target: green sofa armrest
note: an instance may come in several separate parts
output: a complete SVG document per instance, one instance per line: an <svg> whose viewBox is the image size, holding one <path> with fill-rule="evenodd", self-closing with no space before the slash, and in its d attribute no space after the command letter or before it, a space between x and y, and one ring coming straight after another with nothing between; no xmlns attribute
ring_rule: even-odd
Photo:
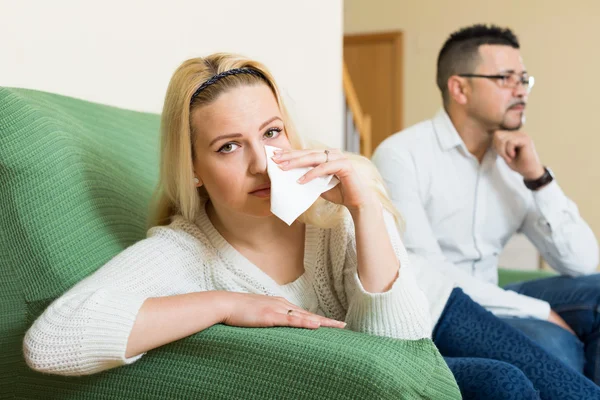
<svg viewBox="0 0 600 400"><path fill-rule="evenodd" d="M519 282L550 277L556 276L556 273L549 271L537 270L539 271L532 271L516 270L499 268L498 273L498 286L503 287L509 284Z"/></svg>
<svg viewBox="0 0 600 400"><path fill-rule="evenodd" d="M150 352L133 364L85 377L65 377L46 375L29 370L23 376L14 394L18 397L33 399L69 398L102 399L112 398L135 399L173 399L177 398L236 399L312 398L329 399L460 399L460 392L450 371L431 340L405 341L367 335L341 329L323 328L314 331L290 328L251 329L216 325L200 333Z"/></svg>

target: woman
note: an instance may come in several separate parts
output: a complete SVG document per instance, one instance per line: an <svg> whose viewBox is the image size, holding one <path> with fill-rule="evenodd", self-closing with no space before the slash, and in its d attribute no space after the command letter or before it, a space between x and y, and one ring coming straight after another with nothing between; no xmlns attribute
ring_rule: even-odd
<svg viewBox="0 0 600 400"><path fill-rule="evenodd" d="M136 361L147 351L220 323L244 327L288 326L315 329L321 326L348 329L402 339L418 339L430 337L431 325L425 297L413 280L405 250L400 240L390 200L384 195L372 164L336 151L306 150L292 126L272 76L263 65L234 55L217 54L186 61L177 69L168 87L162 117L161 171L156 210L147 238L133 245L56 300L32 326L24 339L25 358L32 368L45 372L72 375L89 374ZM266 169L266 145L286 150L275 156L281 168L316 167L305 175L304 184L320 176L335 174L341 183L323 195L301 218L290 226L270 213L270 181Z"/></svg>
<svg viewBox="0 0 600 400"><path fill-rule="evenodd" d="M23 341L26 360L31 367L40 371L70 375L88 374L137 361L145 352L202 330L216 323L247 327L289 326L314 329L320 326L349 329L393 338L416 339L431 337L432 330L427 301L414 280L412 268L398 234L397 217L374 168L366 160L334 150L328 151L307 149L293 129L273 78L261 64L232 55L219 54L185 61L175 73L167 91L162 120L161 174L156 212L147 238L133 245L54 302L32 326ZM486 359L462 357L447 359L466 397L525 399L558 398L596 395L594 385L566 367L512 329L494 334L496 319L480 311L470 299L455 288L433 333L439 346L467 339ZM300 219L289 226L270 213L270 182L266 170L265 144L282 149L273 159L283 170L314 166L300 181L304 184L320 176L335 175L341 184L326 192ZM523 358L512 364L489 349L489 339L501 350L518 341ZM480 335L464 336L471 322L491 329L484 341ZM569 384L556 386L552 373L559 373Z"/></svg>

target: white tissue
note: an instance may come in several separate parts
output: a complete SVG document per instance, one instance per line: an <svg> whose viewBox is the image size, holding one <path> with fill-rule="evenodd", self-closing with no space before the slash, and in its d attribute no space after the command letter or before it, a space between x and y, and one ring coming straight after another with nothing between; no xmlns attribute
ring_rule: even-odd
<svg viewBox="0 0 600 400"><path fill-rule="evenodd" d="M265 150L267 158L267 170L271 183L271 212L289 225L290 225L316 201L322 193L331 189L339 183L339 180L332 175L319 177L305 184L301 184L297 182L298 179L312 169L312 167L299 168L283 171L271 158L278 148L270 146L265 146Z"/></svg>

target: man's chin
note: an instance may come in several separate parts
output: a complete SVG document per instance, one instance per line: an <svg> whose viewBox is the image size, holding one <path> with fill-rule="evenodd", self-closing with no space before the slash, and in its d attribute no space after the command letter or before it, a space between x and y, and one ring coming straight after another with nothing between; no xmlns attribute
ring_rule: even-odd
<svg viewBox="0 0 600 400"><path fill-rule="evenodd" d="M515 131L520 129L523 125L525 120L525 116L524 115L517 121L512 121L508 122L508 121L504 122L500 125L500 129L507 131Z"/></svg>
<svg viewBox="0 0 600 400"><path fill-rule="evenodd" d="M519 130L522 126L524 124L520 123L516 125L503 125L505 124L500 125L500 130L509 131L515 131Z"/></svg>

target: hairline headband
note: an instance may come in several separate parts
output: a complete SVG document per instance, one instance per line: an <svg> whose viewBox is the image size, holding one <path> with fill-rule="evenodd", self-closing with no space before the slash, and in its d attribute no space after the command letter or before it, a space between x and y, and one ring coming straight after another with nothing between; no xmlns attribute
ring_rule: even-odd
<svg viewBox="0 0 600 400"><path fill-rule="evenodd" d="M249 68L237 68L222 72L212 77L204 82L194 93L191 98L191 102L205 89L209 86L226 77L231 75L248 74L255 76L267 81L266 77L259 71L255 69Z"/></svg>

